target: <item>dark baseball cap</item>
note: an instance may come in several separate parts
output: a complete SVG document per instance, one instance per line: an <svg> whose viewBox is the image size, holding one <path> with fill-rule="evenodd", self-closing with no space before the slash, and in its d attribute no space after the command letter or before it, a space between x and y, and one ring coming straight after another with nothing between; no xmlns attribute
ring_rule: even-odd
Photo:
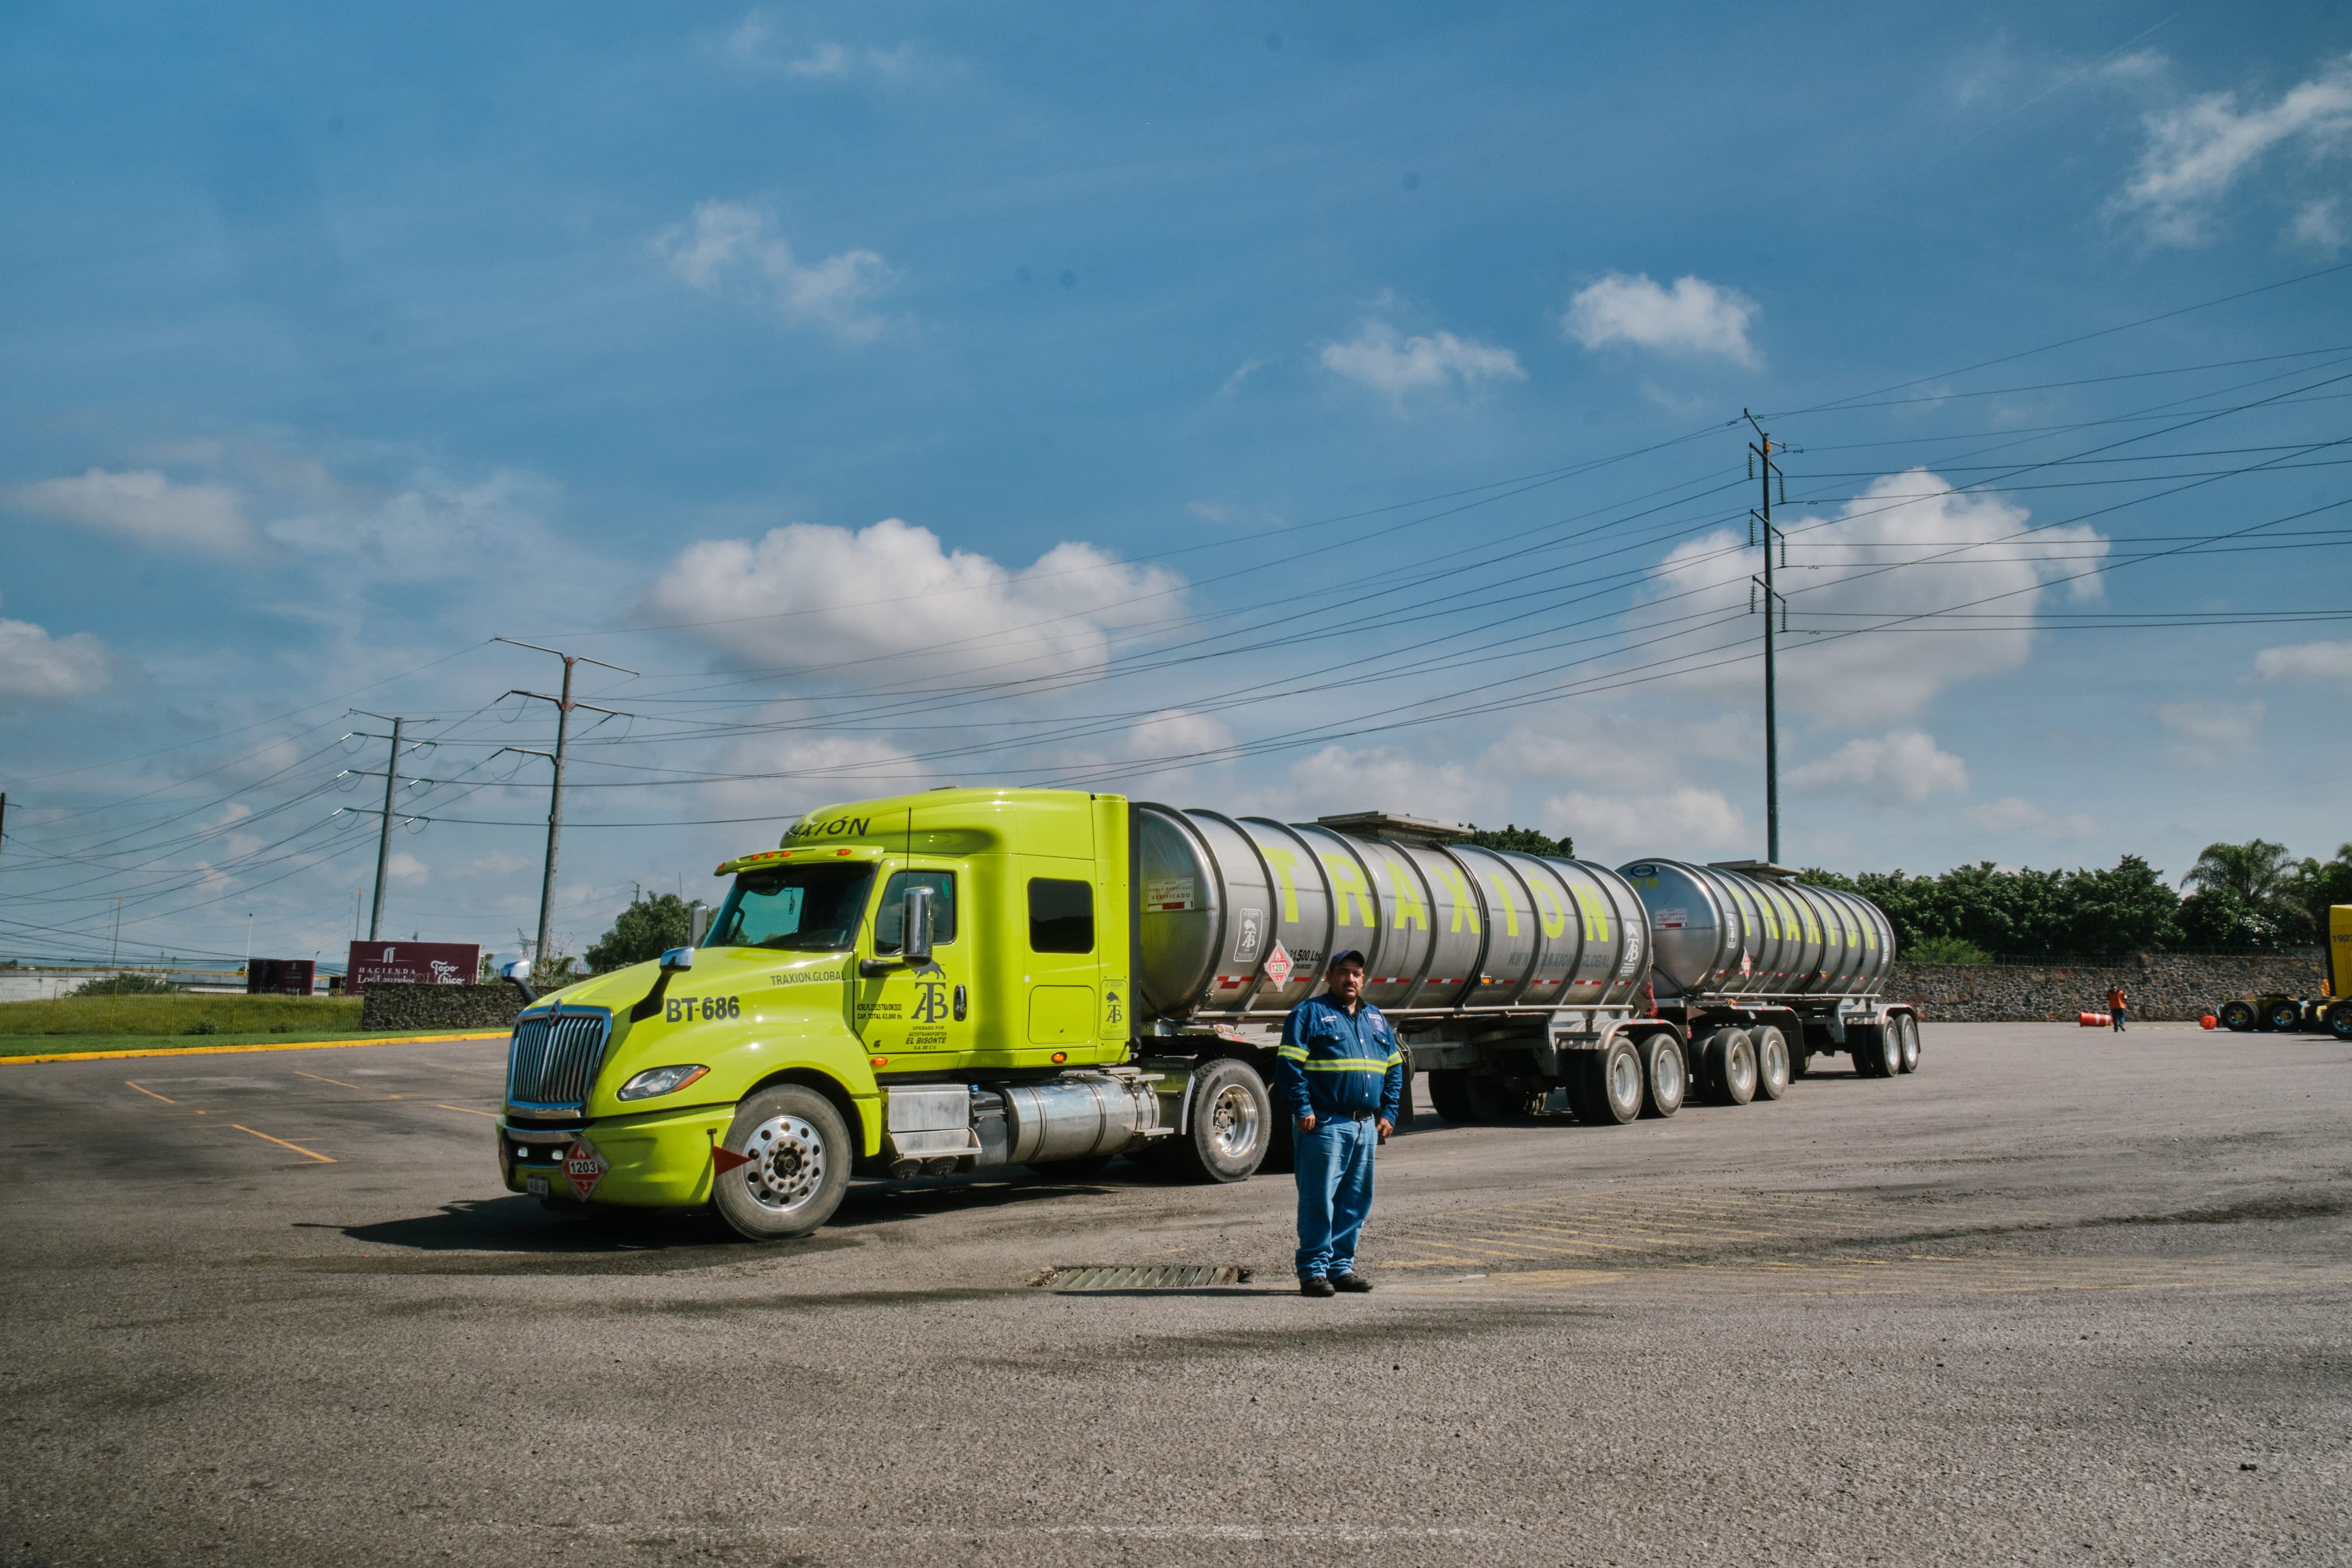
<svg viewBox="0 0 2352 1568"><path fill-rule="evenodd" d="M1359 949L1350 948L1342 950L1331 956L1328 968L1335 968L1344 963L1352 962L1360 967L1368 967L1368 961L1364 954Z"/></svg>

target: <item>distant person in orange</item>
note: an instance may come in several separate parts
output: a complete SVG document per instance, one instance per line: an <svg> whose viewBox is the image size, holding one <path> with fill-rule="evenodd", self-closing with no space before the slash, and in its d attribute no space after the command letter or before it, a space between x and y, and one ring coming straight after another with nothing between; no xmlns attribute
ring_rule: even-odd
<svg viewBox="0 0 2352 1568"><path fill-rule="evenodd" d="M2128 997L2119 983L2107 993L2107 1009L2111 1016L2113 1032L2122 1032L2126 1031L2126 1020L2128 1005Z"/></svg>

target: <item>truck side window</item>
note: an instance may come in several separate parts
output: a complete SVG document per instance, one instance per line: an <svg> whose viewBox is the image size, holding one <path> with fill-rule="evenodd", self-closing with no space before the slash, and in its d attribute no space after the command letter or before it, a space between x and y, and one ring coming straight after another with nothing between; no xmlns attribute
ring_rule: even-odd
<svg viewBox="0 0 2352 1568"><path fill-rule="evenodd" d="M932 928L934 946L942 946L954 942L956 928L955 878L951 871L914 871L895 873L887 883L874 920L877 954L898 953L902 946L905 894L909 887L928 887L933 891Z"/></svg>
<svg viewBox="0 0 2352 1568"><path fill-rule="evenodd" d="M1039 953L1090 953L1095 945L1092 884L1084 881L1036 878L1028 883L1031 950Z"/></svg>

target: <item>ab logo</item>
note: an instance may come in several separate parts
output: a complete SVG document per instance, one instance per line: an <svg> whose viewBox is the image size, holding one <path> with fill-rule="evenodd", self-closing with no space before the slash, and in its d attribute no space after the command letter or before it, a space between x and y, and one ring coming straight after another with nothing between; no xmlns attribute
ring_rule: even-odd
<svg viewBox="0 0 2352 1568"><path fill-rule="evenodd" d="M1105 991L1108 1009L1106 1021L1109 1024L1117 1025L1123 1021L1119 995L1115 991Z"/></svg>
<svg viewBox="0 0 2352 1568"><path fill-rule="evenodd" d="M945 996L946 987L943 981L919 981L917 985L918 995L911 1016L911 1021L918 1024L927 1024L944 1021L949 1014L949 1006Z"/></svg>

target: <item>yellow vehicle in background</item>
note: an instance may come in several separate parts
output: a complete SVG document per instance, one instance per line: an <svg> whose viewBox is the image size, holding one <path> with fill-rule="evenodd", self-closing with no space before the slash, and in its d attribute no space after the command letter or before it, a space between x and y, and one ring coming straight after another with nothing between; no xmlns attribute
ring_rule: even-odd
<svg viewBox="0 0 2352 1568"><path fill-rule="evenodd" d="M2216 1013L2221 1025L2233 1031L2294 1032L2300 1030L2329 1032L2341 1040L2352 1042L2352 905L2331 906L2323 960L2326 969L2320 997L2308 998L2279 994L2265 994L2234 999L2222 1005Z"/></svg>

